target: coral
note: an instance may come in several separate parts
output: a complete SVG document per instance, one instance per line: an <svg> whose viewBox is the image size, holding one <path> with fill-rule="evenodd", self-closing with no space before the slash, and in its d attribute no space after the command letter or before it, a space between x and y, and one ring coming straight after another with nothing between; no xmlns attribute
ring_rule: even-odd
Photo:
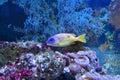
<svg viewBox="0 0 120 80"><path fill-rule="evenodd" d="M14 50L14 45L12 45L7 42L2 42L0 45L0 53L3 57L5 60L3 60L4 65L7 61L11 60L12 62L15 58L15 57L19 55L20 54L16 51L18 50Z"/></svg>
<svg viewBox="0 0 120 80"><path fill-rule="evenodd" d="M67 32L70 33L74 33L77 35L81 35L79 34L85 33L87 34L87 38L88 40L91 36L93 39L93 34L95 38L101 35L102 31L102 27L104 26L104 21L106 22L107 15L105 18L105 20L103 15L101 18L100 14L102 13L98 12L98 15L94 16L95 11L92 8L88 7L86 9L86 1L84 0L65 0L67 1L61 0L56 0L52 1L52 3L47 0L39 0L41 1L35 0L34 1L30 0L31 1L26 0L20 1L22 0L14 0L14 4L15 3L24 8L25 11L28 16L28 17L25 22L24 25L25 36L21 39L26 40L34 40L32 39L39 41L44 41L49 37L57 33Z"/></svg>
<svg viewBox="0 0 120 80"><path fill-rule="evenodd" d="M71 72L74 76L78 74L82 75L81 76L85 74L87 72L89 72L94 71L92 72L97 71L94 69L97 69L97 64L99 63L97 57L96 58L96 53L93 51L80 51L76 53L66 53L63 55L62 53L58 52L56 52L55 56L58 57L63 58L65 60L66 64L65 69L64 67L65 72ZM100 73L102 71L101 69Z"/></svg>
<svg viewBox="0 0 120 80"><path fill-rule="evenodd" d="M0 50L2 54L5 59L8 58L5 65L0 68L0 79L16 80L19 79L35 80L40 79L59 80L63 79L70 80L86 80L84 79L93 80L98 79L103 80L108 79L112 80L116 79L115 80L119 79L120 76L119 75L113 76L108 75L105 71L102 66L99 65L99 60L97 56L96 57L96 52L91 50L90 49L85 51L81 50L82 51L72 52L62 53L57 51L53 51L47 47L43 44L36 42L32 41L20 42L14 43L16 42L7 42L1 41L0 44ZM11 59L4 55L6 53L10 55L10 56L12 55ZM16 53L20 55L15 56ZM37 50L36 48L37 46ZM10 54L11 53L13 54ZM69 79L70 78L72 79Z"/></svg>
<svg viewBox="0 0 120 80"><path fill-rule="evenodd" d="M12 79L25 79L26 76L28 79L32 78L30 79L35 79L35 77L40 78L51 78L53 79L60 75L60 71L61 73L63 69L61 68L63 68L62 65L62 60L59 58L51 58L51 60L47 54L36 55L36 56L32 54L28 53L30 54L23 54L18 58L17 59L14 63L10 62L6 64L6 67L3 67L0 71L2 73L1 71L3 70L5 73L8 69L9 72L4 74L3 75L8 77Z"/></svg>
<svg viewBox="0 0 120 80"><path fill-rule="evenodd" d="M64 32L74 33L78 35L83 34L81 33L85 33L89 36L92 36L90 35L95 34L95 36L99 36L102 32L101 26L103 26L101 20L99 20L98 16L93 16L94 12L95 11L91 9L93 8L84 8L78 11L75 11L77 2L79 0L72 1L74 0L68 1L69 0L65 1L61 1L57 3L59 3L58 6L58 16L59 14L58 19L58 23L60 26L64 26L59 29L66 31ZM81 5L82 5L82 3L78 4ZM62 30L61 32L63 32ZM84 1L83 2L84 4ZM64 29L61 29L62 28Z"/></svg>
<svg viewBox="0 0 120 80"><path fill-rule="evenodd" d="M4 60L2 62L4 65L6 62L10 60L11 61L12 61L17 57L21 55L21 53L26 53L29 52L27 53L31 52L35 54L37 54L41 49L40 50L41 44L40 43L36 43L32 41L21 42L15 43L16 42L11 42L1 41L0 44L0 53L2 58L0 58Z"/></svg>
<svg viewBox="0 0 120 80"><path fill-rule="evenodd" d="M109 6L109 10L113 12L114 13L116 13L120 8L120 3L119 5L120 1L118 0L112 0L112 1Z"/></svg>
<svg viewBox="0 0 120 80"><path fill-rule="evenodd" d="M120 24L120 19L118 18L120 15L120 1L118 0L113 0L110 5L109 7L110 15L109 13L110 20L110 24L111 22L114 26L115 24L115 28L118 29L120 28L119 24L120 26L119 22Z"/></svg>
<svg viewBox="0 0 120 80"><path fill-rule="evenodd" d="M119 22L120 24L120 19L118 18L120 15L119 10L114 14L112 11L110 15L109 14L110 18L110 24L111 22L114 26L115 24L115 29L120 29L120 28L119 24L120 26Z"/></svg>
<svg viewBox="0 0 120 80"><path fill-rule="evenodd" d="M110 17L110 22L114 25L115 25L116 30L117 29L120 29L120 25L119 27L120 23L120 21L118 17L120 16L120 12L119 10L116 14L112 14L111 12Z"/></svg>
<svg viewBox="0 0 120 80"><path fill-rule="evenodd" d="M57 33L58 26L56 26L57 22L56 17L57 19L56 14L57 14L56 11L57 13L56 6L56 1L55 1L50 4L49 3L48 5L49 1L48 2L44 0L39 0L41 1L36 0L32 1L32 0L27 1L29 0L19 1L21 0L17 1L16 0L13 2L24 8L25 11L28 16L28 17L25 22L24 24L25 36L23 39L32 40L34 39L35 41L35 39L40 41L42 40L44 41L47 37Z"/></svg>
<svg viewBox="0 0 120 80"><path fill-rule="evenodd" d="M102 54L103 57L101 57L100 61L101 59L100 63L104 65L102 67L106 70L109 75L113 75L120 74L120 70L119 72L120 68L119 66L120 66L119 62L120 64L120 62L119 58L120 54L112 54L110 50L108 53L108 50L106 55L106 53ZM118 53L117 51L116 53ZM102 62L102 60L103 60L103 61Z"/></svg>

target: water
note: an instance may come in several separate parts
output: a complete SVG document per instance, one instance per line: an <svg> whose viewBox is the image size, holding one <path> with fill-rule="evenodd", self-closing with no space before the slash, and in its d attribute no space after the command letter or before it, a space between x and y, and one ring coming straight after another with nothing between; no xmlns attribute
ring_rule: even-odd
<svg viewBox="0 0 120 80"><path fill-rule="evenodd" d="M111 75L115 75L119 74L120 76L120 58L119 60L120 54L120 17L119 19L120 13L120 1L118 0L50 0L5 0L7 1L0 0L0 41L7 41L11 42L24 41L34 41L42 43L46 42L47 39L52 36L59 33L72 33L78 36L82 34L86 34L86 38L87 42L86 44L82 44L84 45L91 48L91 49L96 51L100 63L107 72ZM102 50L98 49L100 48L104 49Z"/></svg>
<svg viewBox="0 0 120 80"><path fill-rule="evenodd" d="M102 51L98 48L92 48L90 49L95 50L99 59L100 64L102 65L105 70L107 70L107 73L111 75L113 75L120 74L120 65L119 62L120 64L120 59L119 58L120 54L118 53L117 55L114 50L110 50Z"/></svg>

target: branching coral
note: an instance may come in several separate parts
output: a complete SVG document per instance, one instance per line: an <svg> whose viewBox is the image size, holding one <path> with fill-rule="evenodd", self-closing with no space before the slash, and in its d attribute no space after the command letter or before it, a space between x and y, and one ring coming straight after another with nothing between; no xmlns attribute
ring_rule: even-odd
<svg viewBox="0 0 120 80"><path fill-rule="evenodd" d="M17 1L16 0L13 2L17 4L22 7L23 7L26 13L26 15L27 13L29 17L26 20L24 24L25 24L25 32L27 36L23 37L26 39L30 39L45 40L46 38L46 37L50 36L56 33L57 29L56 31L57 28L56 23L57 25L56 15L54 14L58 14L55 12L57 12L56 8L56 4L55 0L52 4L49 5L49 3L48 5L49 1L42 0L38 1L39 0L33 0L35 1L31 0Z"/></svg>
<svg viewBox="0 0 120 80"><path fill-rule="evenodd" d="M60 32L68 32L72 33L71 32L76 34L79 35L82 33L87 33L89 37L91 35L90 32L94 34L98 37L102 32L102 30L103 24L101 18L100 20L100 16L93 16L94 14L94 10L93 10L90 8L89 7L87 8L84 7L78 11L76 11L76 8L78 8L78 6L76 6L77 4L81 5L85 4L85 1L79 2L82 0L74 0L68 1L70 0L64 1L60 1L58 0L58 24L63 27L60 28L61 30L65 30Z"/></svg>
<svg viewBox="0 0 120 80"><path fill-rule="evenodd" d="M101 29L100 25L101 27L99 19L92 16L93 14L93 10L90 8L86 8L84 9L79 12L73 12L65 14L60 16L60 20L59 24L65 27L62 28L67 28L66 32L72 32L78 35L82 33L88 33L88 36L90 31L97 35L97 37L100 33L101 35Z"/></svg>
<svg viewBox="0 0 120 80"><path fill-rule="evenodd" d="M26 13L29 17L26 19L25 24L25 33L26 33L24 38L22 39L28 39L33 40L31 39L42 41L46 40L46 38L47 38L53 35L53 34L65 32L74 33L77 35L79 35L83 33L86 33L88 37L88 38L92 36L90 35L95 35L93 36L98 37L102 32L102 28L104 25L103 20L99 19L102 17L100 16L94 16L94 9L93 11L90 7L86 8L86 1L84 0L65 0L67 1L61 0L55 0L52 2L47 1L49 0L39 0L41 1L36 0L32 1L33 0L28 1L28 0L19 1L17 0L13 1L20 6L23 7Z"/></svg>

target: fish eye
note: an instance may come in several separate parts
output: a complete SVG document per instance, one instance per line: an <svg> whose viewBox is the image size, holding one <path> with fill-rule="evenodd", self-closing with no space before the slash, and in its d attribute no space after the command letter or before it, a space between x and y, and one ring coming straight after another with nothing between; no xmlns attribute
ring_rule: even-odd
<svg viewBox="0 0 120 80"><path fill-rule="evenodd" d="M50 38L49 41L50 42L54 42L56 40L54 38Z"/></svg>

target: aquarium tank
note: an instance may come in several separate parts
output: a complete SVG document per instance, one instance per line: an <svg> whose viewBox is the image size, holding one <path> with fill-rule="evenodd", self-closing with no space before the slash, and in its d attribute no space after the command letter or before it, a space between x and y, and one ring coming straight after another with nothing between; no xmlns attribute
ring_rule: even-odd
<svg viewBox="0 0 120 80"><path fill-rule="evenodd" d="M0 0L0 80L120 80L120 0Z"/></svg>

